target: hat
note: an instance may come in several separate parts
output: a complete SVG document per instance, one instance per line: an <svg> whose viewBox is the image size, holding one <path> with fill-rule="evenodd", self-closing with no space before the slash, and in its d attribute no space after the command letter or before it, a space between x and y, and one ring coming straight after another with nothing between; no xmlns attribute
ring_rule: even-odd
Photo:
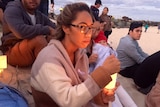
<svg viewBox="0 0 160 107"><path fill-rule="evenodd" d="M138 21L135 21L131 23L130 26L129 31L132 30L134 30L136 28L144 26L143 25L143 23Z"/></svg>
<svg viewBox="0 0 160 107"><path fill-rule="evenodd" d="M96 0L95 2L95 6L97 4L103 5L102 4L101 0Z"/></svg>
<svg viewBox="0 0 160 107"><path fill-rule="evenodd" d="M108 41L107 40L106 36L105 36L103 31L100 31L97 37L94 39L95 43L97 43L102 40Z"/></svg>

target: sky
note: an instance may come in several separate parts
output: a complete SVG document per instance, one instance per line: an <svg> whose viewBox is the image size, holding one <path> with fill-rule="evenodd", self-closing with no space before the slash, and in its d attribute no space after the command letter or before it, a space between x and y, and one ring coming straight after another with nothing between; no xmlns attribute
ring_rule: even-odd
<svg viewBox="0 0 160 107"><path fill-rule="evenodd" d="M156 21L160 22L160 0L100 0L102 1L102 5L99 9L101 14L102 11L105 6L107 6L109 9L109 13L107 14L111 15L116 18L123 18L121 17L126 16L133 19L134 20L141 20L152 21ZM59 8L63 7L68 3L80 2L84 2L88 4L89 6L94 5L95 0L54 0L55 4L55 13L58 14L59 14Z"/></svg>

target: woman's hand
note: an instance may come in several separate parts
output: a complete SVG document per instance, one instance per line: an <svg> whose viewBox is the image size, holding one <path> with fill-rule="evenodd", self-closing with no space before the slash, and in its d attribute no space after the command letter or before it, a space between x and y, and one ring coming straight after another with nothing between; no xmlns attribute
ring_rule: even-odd
<svg viewBox="0 0 160 107"><path fill-rule="evenodd" d="M120 84L119 82L116 82L116 84L115 88L111 89L108 89L104 88L102 92L102 96L104 104L107 104L110 100L112 103L115 99L115 92L118 87Z"/></svg>
<svg viewBox="0 0 160 107"><path fill-rule="evenodd" d="M103 66L103 67L106 71L107 72L111 75L115 73L118 73L120 70L120 61L113 55L109 55L111 56L107 57L102 66Z"/></svg>

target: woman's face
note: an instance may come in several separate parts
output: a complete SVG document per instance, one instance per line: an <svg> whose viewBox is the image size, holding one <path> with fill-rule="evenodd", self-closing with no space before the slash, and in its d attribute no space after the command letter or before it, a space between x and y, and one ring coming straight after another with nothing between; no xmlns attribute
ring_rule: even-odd
<svg viewBox="0 0 160 107"><path fill-rule="evenodd" d="M108 9L106 8L104 8L103 11L104 14L108 14Z"/></svg>
<svg viewBox="0 0 160 107"><path fill-rule="evenodd" d="M63 39L67 40L68 44L67 42L68 46L69 46L76 49L77 48L86 48L89 43L90 43L92 32L92 24L93 24L91 15L86 11L82 11L82 12L77 13L76 18L71 24L67 31L65 31L65 38Z"/></svg>

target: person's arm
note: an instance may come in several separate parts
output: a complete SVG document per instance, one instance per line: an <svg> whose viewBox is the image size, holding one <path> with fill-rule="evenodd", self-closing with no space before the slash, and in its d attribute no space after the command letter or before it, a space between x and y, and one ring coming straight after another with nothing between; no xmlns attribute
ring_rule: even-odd
<svg viewBox="0 0 160 107"><path fill-rule="evenodd" d="M57 64L43 64L39 72L35 78L38 83L43 89L59 106L64 107L80 107L86 104L95 96L99 93L101 89L99 86L99 85L103 87L108 83L111 81L110 74L106 75L102 68L96 70L98 71L95 71L100 73L94 74L93 73L92 77L88 75L88 80L87 78L84 82L73 86L72 83L73 81L66 75L66 71L61 67L56 65ZM104 82L98 85L97 86L97 81L95 82L96 81L92 78L95 76L97 76L97 74L104 77L98 79ZM105 81L102 80L105 79ZM105 77L104 75L105 74Z"/></svg>
<svg viewBox="0 0 160 107"><path fill-rule="evenodd" d="M78 78L73 76L75 76L75 74L72 70L70 72L66 73L66 69L64 69L58 61L55 63L46 63L42 64L39 70L38 75L37 73L35 77L34 75L34 81L32 77L31 79L32 83L32 87L35 79L36 84L40 85L41 89L42 90L48 94L59 106L64 107L80 107L86 104L90 101L91 101L93 97L97 95L111 80L111 79L110 75L114 72L120 71L119 70L119 66L118 68L119 63L117 63L113 56L107 60L103 66L99 67L93 72L89 76L86 70L85 72L88 78L83 82L80 83L74 82L78 80L72 78ZM100 95L97 99L97 103L99 104L103 104L102 100L101 103L98 103L101 98L101 96ZM39 65L39 63L36 64Z"/></svg>
<svg viewBox="0 0 160 107"><path fill-rule="evenodd" d="M17 38L22 39L28 38L32 38L38 35L49 35L50 33L49 27L47 26L53 26L53 25L49 19L44 19L47 20L46 25L39 24L33 25L32 24L28 15L23 12L23 10L22 10L17 7L13 7L15 6L8 8L7 8L4 13L4 18L8 26L11 31Z"/></svg>
<svg viewBox="0 0 160 107"><path fill-rule="evenodd" d="M140 54L136 46L132 43L127 43L129 44L124 44L124 50L123 48L124 51L127 55L129 57L136 61L138 64L142 63L143 61L146 57L142 56L141 53Z"/></svg>
<svg viewBox="0 0 160 107"><path fill-rule="evenodd" d="M148 54L143 51L141 47L138 47L138 50L141 55L146 58L146 57L150 56Z"/></svg>

